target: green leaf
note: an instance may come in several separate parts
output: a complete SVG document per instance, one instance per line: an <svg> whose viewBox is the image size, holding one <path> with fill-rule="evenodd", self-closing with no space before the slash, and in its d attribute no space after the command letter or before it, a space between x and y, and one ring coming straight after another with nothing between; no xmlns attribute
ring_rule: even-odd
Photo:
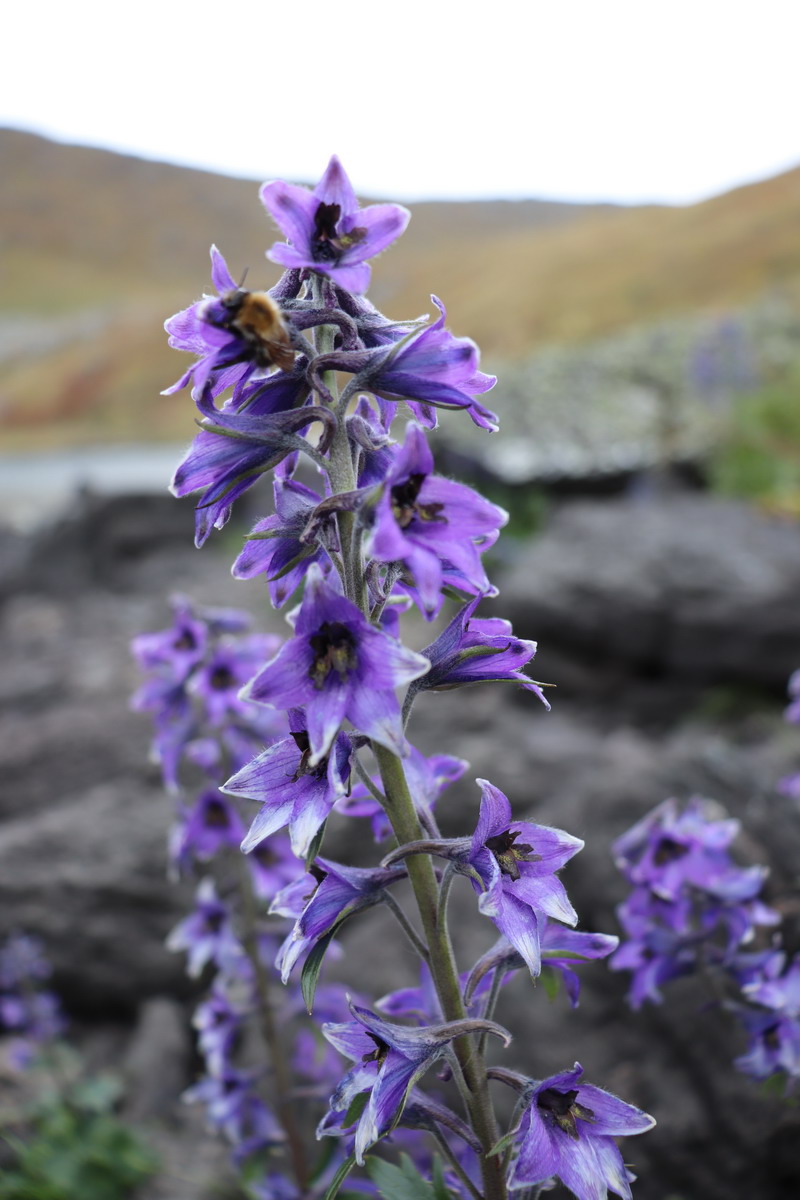
<svg viewBox="0 0 800 1200"><path fill-rule="evenodd" d="M492 1147L488 1153L487 1157L494 1157L504 1152L512 1142L516 1135L516 1131L512 1130L499 1139Z"/></svg>
<svg viewBox="0 0 800 1200"><path fill-rule="evenodd" d="M78 1107L88 1112L101 1113L110 1111L122 1095L123 1087L121 1080L117 1077L110 1074L94 1076L83 1081L76 1085L72 1092L72 1099Z"/></svg>
<svg viewBox="0 0 800 1200"><path fill-rule="evenodd" d="M369 1090L356 1095L348 1108L342 1123L343 1128L348 1129L359 1120L367 1104L369 1097Z"/></svg>
<svg viewBox="0 0 800 1200"><path fill-rule="evenodd" d="M440 1166L434 1186L420 1175L408 1155L402 1154L399 1164L390 1163L385 1160L371 1157L367 1161L367 1172L384 1200L452 1200L452 1195L445 1189Z"/></svg>
<svg viewBox="0 0 800 1200"><path fill-rule="evenodd" d="M305 859L306 871L314 861L321 849L325 834L327 822L327 819L321 825L314 836Z"/></svg>
<svg viewBox="0 0 800 1200"><path fill-rule="evenodd" d="M539 977L550 1002L554 1001L557 997L559 993L562 978L560 972L544 966Z"/></svg>
<svg viewBox="0 0 800 1200"><path fill-rule="evenodd" d="M786 1099L787 1083L787 1074L783 1071L778 1071L762 1082L760 1090L766 1098L777 1099Z"/></svg>
<svg viewBox="0 0 800 1200"><path fill-rule="evenodd" d="M322 1200L333 1200L337 1195L342 1184L352 1170L355 1165L355 1154L351 1154L340 1167L325 1194Z"/></svg>
<svg viewBox="0 0 800 1200"><path fill-rule="evenodd" d="M542 950L541 956L544 963L548 959L569 960L590 962L597 961L593 956L579 954L573 951L552 950Z"/></svg>
<svg viewBox="0 0 800 1200"><path fill-rule="evenodd" d="M303 966L301 977L301 991L309 1014L311 1014L319 975L325 955L336 931L336 927L322 937L315 945L309 954Z"/></svg>
<svg viewBox="0 0 800 1200"><path fill-rule="evenodd" d="M442 1160L441 1160L438 1155L433 1157L432 1168L432 1179L436 1200L451 1200L451 1195L448 1191L445 1184Z"/></svg>

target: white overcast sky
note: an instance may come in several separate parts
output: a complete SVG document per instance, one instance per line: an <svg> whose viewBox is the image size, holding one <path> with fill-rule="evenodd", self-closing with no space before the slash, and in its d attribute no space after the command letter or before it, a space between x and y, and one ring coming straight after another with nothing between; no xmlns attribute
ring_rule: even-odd
<svg viewBox="0 0 800 1200"><path fill-rule="evenodd" d="M5 49L0 77L0 124L149 157L254 178L282 177L315 181L333 150L340 155L359 192L399 199L494 196L689 202L800 164L800 0L479 0L384 0L197 1L133 0L127 4L81 0L16 1L3 15Z"/></svg>

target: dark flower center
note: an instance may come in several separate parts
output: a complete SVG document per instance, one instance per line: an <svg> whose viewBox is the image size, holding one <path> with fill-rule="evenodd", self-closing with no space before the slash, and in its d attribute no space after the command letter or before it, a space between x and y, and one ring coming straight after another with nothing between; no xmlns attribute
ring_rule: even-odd
<svg viewBox="0 0 800 1200"><path fill-rule="evenodd" d="M226 666L217 666L211 673L209 680L210 686L215 690L228 690L236 684L234 677L230 669Z"/></svg>
<svg viewBox="0 0 800 1200"><path fill-rule="evenodd" d="M409 476L408 480L393 487L391 491L391 502L393 515L401 529L407 528L416 516L421 520L426 522L437 521L446 523L447 519L439 515L445 505L436 502L425 505L417 505L417 499L422 486L427 476L421 473L417 473Z"/></svg>
<svg viewBox="0 0 800 1200"><path fill-rule="evenodd" d="M313 862L307 869L307 873L315 880L315 885L313 889L302 897L306 903L311 900L322 883L327 877L327 872Z"/></svg>
<svg viewBox="0 0 800 1200"><path fill-rule="evenodd" d="M173 644L174 650L187 651L192 650L196 648L196 640L193 634L188 630L184 630Z"/></svg>
<svg viewBox="0 0 800 1200"><path fill-rule="evenodd" d="M314 230L311 241L312 255L315 261L337 263L346 250L364 240L367 235L367 229L358 227L353 229L348 233L337 233L337 225L341 216L341 205L320 203L316 211L314 221Z"/></svg>
<svg viewBox="0 0 800 1200"><path fill-rule="evenodd" d="M214 910L206 912L204 920L207 930L211 933L219 933L224 925L225 917L225 913L218 910Z"/></svg>
<svg viewBox="0 0 800 1200"><path fill-rule="evenodd" d="M317 778L321 778L326 773L328 759L327 755L316 767L310 767L308 762L311 752L309 736L307 730L301 730L296 732L291 732L291 736L301 753L298 765L292 778L292 782L296 782L305 775L310 774Z"/></svg>
<svg viewBox="0 0 800 1200"><path fill-rule="evenodd" d="M779 1033L779 1023L769 1026L763 1033L764 1043L767 1048L772 1051L779 1051L781 1044Z"/></svg>
<svg viewBox="0 0 800 1200"><path fill-rule="evenodd" d="M324 622L316 633L308 639L315 657L308 673L316 689L321 691L332 671L338 674L340 682L344 682L350 672L356 668L358 662L355 639L349 628L340 622Z"/></svg>
<svg viewBox="0 0 800 1200"><path fill-rule="evenodd" d="M204 825L209 828L217 828L219 829L228 828L230 824L230 815L226 805L220 799L214 798L206 803L203 821Z"/></svg>
<svg viewBox="0 0 800 1200"><path fill-rule="evenodd" d="M522 843L518 845L514 845L516 838L520 835L519 831L513 832L509 829L502 833L486 839L485 845L493 854L501 869L501 873L516 881L520 878L518 862L530 862L541 861L541 855L536 854L531 845Z"/></svg>
<svg viewBox="0 0 800 1200"><path fill-rule="evenodd" d="M654 854L653 859L656 866L664 866L671 862L676 861L688 854L689 848L686 844L680 843L668 837L662 837Z"/></svg>
<svg viewBox="0 0 800 1200"><path fill-rule="evenodd" d="M595 1120L595 1112L577 1102L578 1090L574 1089L563 1092L554 1088L547 1088L539 1093L536 1100L537 1106L547 1117L573 1140L578 1140L579 1134L575 1123L577 1118L590 1122Z"/></svg>
<svg viewBox="0 0 800 1200"><path fill-rule="evenodd" d="M256 847L251 856L259 862L259 864L265 867L273 867L279 860L278 855L267 846Z"/></svg>
<svg viewBox="0 0 800 1200"><path fill-rule="evenodd" d="M389 1050L389 1046L381 1039L377 1035L366 1029L367 1036L375 1043L376 1049L370 1053L362 1056L362 1062L366 1063L372 1061L376 1062L379 1066L384 1062Z"/></svg>

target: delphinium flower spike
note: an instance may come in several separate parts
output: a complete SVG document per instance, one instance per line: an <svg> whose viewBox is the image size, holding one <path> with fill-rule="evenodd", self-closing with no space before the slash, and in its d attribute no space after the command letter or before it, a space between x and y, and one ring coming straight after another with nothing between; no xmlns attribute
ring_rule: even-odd
<svg viewBox="0 0 800 1200"><path fill-rule="evenodd" d="M574 1005L579 987L574 960L608 955L615 939L571 930L578 918L557 875L584 843L562 830L515 819L507 796L484 779L475 831L443 839L437 825L439 796L468 766L442 751L426 757L411 743L406 727L415 696L478 682L512 681L545 702L541 686L524 674L536 644L516 637L504 619L476 615L482 598L498 595L484 559L507 515L471 488L437 474L425 433L448 408L490 433L498 418L478 400L496 381L480 369L477 345L448 331L443 303L433 323L386 318L365 296L373 259L403 233L409 214L398 204L359 206L352 185L335 155L314 190L278 181L264 184L260 198L288 241L273 244L267 257L288 269L270 291L248 291L213 249L212 276L216 291L169 320L170 342L197 357L170 393L190 384L201 428L172 482L177 495L197 493L196 544L227 523L238 500L273 472L274 513L260 513L233 567L238 579L264 576L276 608L298 593L286 641L250 647L184 603L170 635L141 640L136 651L149 677L136 702L157 718L156 746L168 783L179 788L183 769L200 770L204 785L191 803L183 800L172 848L176 870L203 873L196 912L173 931L171 945L188 950L193 974L214 970L213 992L196 1016L208 1074L190 1093L206 1103L212 1123L231 1141L251 1196L315 1200L363 1164L347 1187L396 1200L387 1176L373 1170L383 1139L398 1139L407 1188L484 1200L507 1200L510 1187L537 1187L556 1174L583 1200L599 1200L609 1186L628 1196L628 1178L612 1136L645 1130L652 1121L634 1107L579 1082L580 1068L537 1084L525 1079L523 1121L501 1135L484 1054L488 1033L509 1037L491 1018L512 970L559 971ZM345 1007L342 992L320 975L338 951L341 971L367 909L388 913L405 951L421 958L421 975L384 998L386 1021L366 997ZM457 962L448 924L448 891L458 874L470 879L480 913L494 922L503 940L469 970ZM749 878L717 867L715 899L733 945L742 919L758 920ZM375 839L394 837L395 848L379 866L321 853L328 828L347 823L347 848L360 823ZM459 608L422 654L403 644L401 619L414 604L431 621L455 595ZM316 1103L328 1092L329 1112L315 1116L319 1135L336 1140L312 1170L296 1105L301 1096ZM312 1024L287 1054L284 1031L315 1000L329 1046L322 1053ZM271 1061L253 1066L235 1058L249 1019L260 1024ZM270 990L274 963L289 991L282 1010ZM392 422L402 402L413 418L398 438ZM354 1062L342 1079L330 1046ZM290 1181L278 1155L284 1145L294 1170ZM246 856L230 871L238 839ZM300 1086L291 1085L290 1062L299 1070ZM436 1095L426 1076L437 1066ZM254 820L242 801L260 804ZM698 869L712 861L698 850Z"/></svg>

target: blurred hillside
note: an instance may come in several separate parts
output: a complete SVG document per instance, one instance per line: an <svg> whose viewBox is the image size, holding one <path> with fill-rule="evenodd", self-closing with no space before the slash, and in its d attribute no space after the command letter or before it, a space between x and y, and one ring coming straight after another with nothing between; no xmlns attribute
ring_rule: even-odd
<svg viewBox="0 0 800 1200"><path fill-rule="evenodd" d="M183 357L167 349L162 320L208 289L208 246L216 240L236 274L248 267L251 286L269 286L278 274L262 255L275 236L252 183L93 149L57 144L23 132L0 129L0 362L0 446L7 450L79 443L187 439L192 431L184 397L160 398L159 391L183 371ZM778 289L793 303L800 286L800 169L687 208L591 206L534 201L415 204L409 232L375 266L372 298L389 316L406 317L430 310L431 287L446 301L450 328L480 341L486 366L526 358L539 348L609 337L627 329L690 314L727 313Z"/></svg>

